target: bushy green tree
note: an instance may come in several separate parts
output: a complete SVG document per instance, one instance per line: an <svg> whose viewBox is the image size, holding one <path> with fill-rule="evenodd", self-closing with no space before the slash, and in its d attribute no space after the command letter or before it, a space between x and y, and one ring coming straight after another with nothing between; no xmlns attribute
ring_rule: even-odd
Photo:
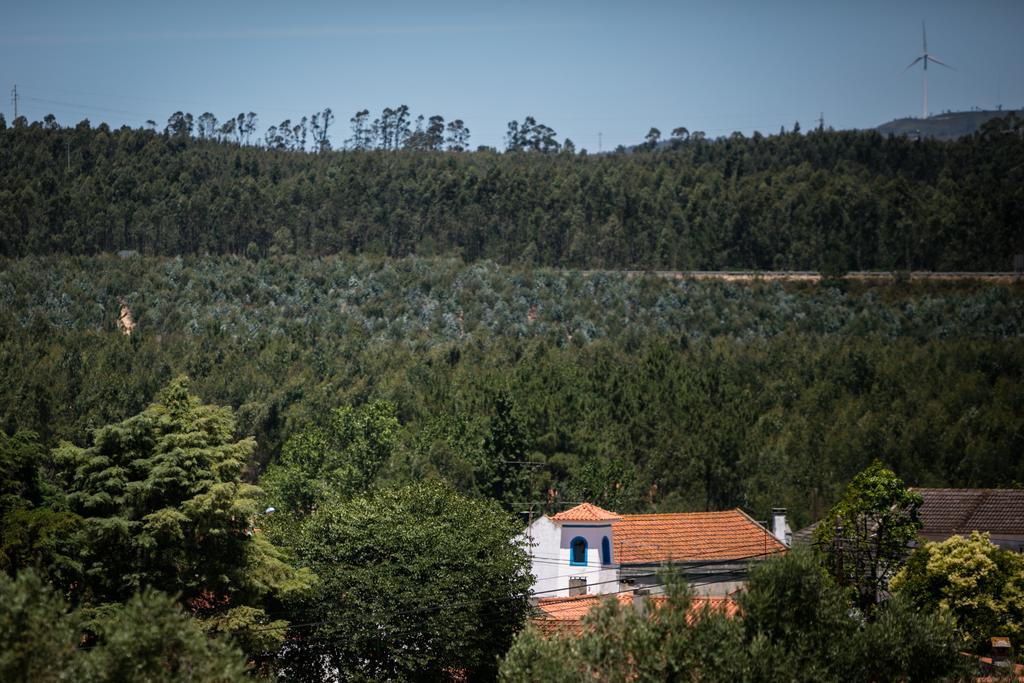
<svg viewBox="0 0 1024 683"><path fill-rule="evenodd" d="M89 644L80 664L79 681L156 681L249 681L245 657L239 649L224 638L211 637L197 620L182 610L179 603L171 597L151 589L144 589L121 604L113 605L87 615L86 627L89 634Z"/></svg>
<svg viewBox="0 0 1024 683"><path fill-rule="evenodd" d="M881 599L891 579L906 558L910 542L914 540L921 525L916 513L923 501L920 495L911 491L895 473L877 460L851 480L843 495L818 526L815 537L825 553L830 570L839 583L854 590L858 607L868 611Z"/></svg>
<svg viewBox="0 0 1024 683"><path fill-rule="evenodd" d="M954 536L942 542L928 542L914 550L904 566L891 582L893 591L925 611L947 613L953 618L962 637L977 651L987 651L992 636L1009 636L1014 644L1024 642L1024 558L1018 553L1001 549L990 541L988 534L973 532L970 537Z"/></svg>
<svg viewBox="0 0 1024 683"><path fill-rule="evenodd" d="M290 437L283 447L280 461L268 467L260 482L268 493L268 498L282 513L304 516L332 498L346 498L366 491L389 460L396 441L399 425L394 405L386 401L375 401L360 407L345 406L334 409L325 425L308 426Z"/></svg>
<svg viewBox="0 0 1024 683"><path fill-rule="evenodd" d="M464 498L441 484L421 484L385 490L347 500L333 499L314 511L304 526L296 547L299 558L321 577L320 585L295 620L310 623L309 627L295 629L285 653L285 674L312 681L332 670L349 679L390 680L435 680L459 670L471 677L492 675L497 656L506 650L525 617L530 580L527 556L513 541L519 525L494 503Z"/></svg>
<svg viewBox="0 0 1024 683"><path fill-rule="evenodd" d="M908 600L898 596L888 600L876 612L873 620L863 625L853 642L853 648L857 655L850 672L852 680L873 681L911 681L964 680L972 667L970 661L961 655L964 642L955 629L955 625L947 615L930 613L921 610Z"/></svg>
<svg viewBox="0 0 1024 683"><path fill-rule="evenodd" d="M196 621L182 611L179 605L169 597L148 589L131 597L126 603L108 606L101 610L72 607L33 570L24 570L15 578L0 574L0 680L15 682L81 681L87 683L130 681L249 681L245 659L239 649L222 639L210 638Z"/></svg>
<svg viewBox="0 0 1024 683"><path fill-rule="evenodd" d="M182 604L211 627L241 631L270 622L264 609L292 592L307 589L312 579L306 572L293 570L267 540L252 531L259 508L260 489L241 481L240 474L254 446L252 439L235 440L233 414L226 408L203 404L189 392L187 380L180 378L168 385L148 408L134 417L94 432L92 446L61 445L55 459L63 467L69 508L82 518L76 538L82 570L80 580L65 587L77 602L94 605L125 602L146 587L179 595Z"/></svg>
<svg viewBox="0 0 1024 683"><path fill-rule="evenodd" d="M45 457L45 448L39 441L37 435L31 432L20 431L9 437L0 429L0 516L11 510L37 506L42 502L43 492L39 468Z"/></svg>
<svg viewBox="0 0 1024 683"><path fill-rule="evenodd" d="M859 618L851 615L844 591L829 576L814 553L805 548L797 548L780 558L760 563L752 569L746 589L740 596L743 619L744 643L759 656L753 657L751 663L758 680L785 680L796 674L799 680L833 680L856 662L856 654L851 647L851 639L859 629Z"/></svg>
<svg viewBox="0 0 1024 683"><path fill-rule="evenodd" d="M68 679L73 668L69 661L78 654L78 641L81 624L80 615L71 615L68 604L33 570L24 570L16 578L0 573L0 679L7 681L33 681L48 682Z"/></svg>
<svg viewBox="0 0 1024 683"><path fill-rule="evenodd" d="M45 448L34 433L21 431L9 437L0 430L0 570L13 575L20 567L44 567L59 585L68 586L79 578L82 567L78 554L76 538L82 527L82 518L64 508L62 497L44 477L42 469L51 460Z"/></svg>

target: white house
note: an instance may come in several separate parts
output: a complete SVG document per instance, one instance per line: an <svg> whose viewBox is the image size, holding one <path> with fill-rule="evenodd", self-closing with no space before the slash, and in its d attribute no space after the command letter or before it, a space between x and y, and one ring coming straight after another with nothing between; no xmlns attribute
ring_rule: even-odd
<svg viewBox="0 0 1024 683"><path fill-rule="evenodd" d="M727 595L743 585L750 563L786 551L786 526L784 510L773 511L773 534L739 509L718 512L633 515L619 515L584 502L566 511L534 520L521 536L530 554L534 578L533 594L544 598L607 594L645 588L656 594L662 587L658 570L668 563L680 570L700 595Z"/></svg>

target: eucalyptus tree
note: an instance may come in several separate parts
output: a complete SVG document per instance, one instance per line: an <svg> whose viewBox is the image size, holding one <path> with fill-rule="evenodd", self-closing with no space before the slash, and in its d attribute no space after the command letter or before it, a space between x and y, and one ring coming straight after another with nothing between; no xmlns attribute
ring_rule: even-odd
<svg viewBox="0 0 1024 683"><path fill-rule="evenodd" d="M196 119L196 129L197 137L201 139L216 139L219 132L219 128L218 121L215 115L210 112L205 112Z"/></svg>
<svg viewBox="0 0 1024 683"><path fill-rule="evenodd" d="M373 127L369 121L369 110L365 109L356 112L350 120L352 135L346 142L348 147L355 150L366 150L371 148L373 143Z"/></svg>
<svg viewBox="0 0 1024 683"><path fill-rule="evenodd" d="M655 127L651 127L645 138L645 145L647 149L652 150L656 148L661 136L661 131Z"/></svg>
<svg viewBox="0 0 1024 683"><path fill-rule="evenodd" d="M310 127L312 135L312 141L317 152L326 152L331 150L331 145L329 137L329 130L334 118L333 111L329 108L325 108L322 112L318 112L313 114L310 120Z"/></svg>
<svg viewBox="0 0 1024 683"><path fill-rule="evenodd" d="M192 134L194 126L193 117L191 113L185 113L178 111L171 115L168 120L164 130L165 135L176 137L187 137Z"/></svg>
<svg viewBox="0 0 1024 683"><path fill-rule="evenodd" d="M456 119L447 123L446 130L446 135L444 143L449 151L461 152L469 150L470 130L461 119Z"/></svg>

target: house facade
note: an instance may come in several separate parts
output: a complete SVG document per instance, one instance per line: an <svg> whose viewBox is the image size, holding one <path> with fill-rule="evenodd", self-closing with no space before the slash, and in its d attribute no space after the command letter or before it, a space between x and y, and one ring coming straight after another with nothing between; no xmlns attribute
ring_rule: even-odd
<svg viewBox="0 0 1024 683"><path fill-rule="evenodd" d="M750 564L786 551L786 529L784 511L777 511L773 518L773 533L738 509L719 512L634 515L619 515L585 502L566 511L534 520L520 538L530 554L534 578L533 595L554 598L623 593L641 589L656 595L664 590L658 572L666 563L681 571L698 595L726 596L744 585Z"/></svg>

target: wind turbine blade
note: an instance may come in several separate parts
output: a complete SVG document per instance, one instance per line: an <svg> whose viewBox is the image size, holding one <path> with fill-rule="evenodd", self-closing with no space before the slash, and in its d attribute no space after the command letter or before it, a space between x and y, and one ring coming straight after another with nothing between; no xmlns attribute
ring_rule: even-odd
<svg viewBox="0 0 1024 683"><path fill-rule="evenodd" d="M922 28L923 48L923 52L927 54L927 42L925 26L925 22L922 20Z"/></svg>
<svg viewBox="0 0 1024 683"><path fill-rule="evenodd" d="M921 61L925 58L924 56L920 56L912 62L905 68L904 72L905 72Z"/></svg>
<svg viewBox="0 0 1024 683"><path fill-rule="evenodd" d="M945 67L952 70L956 70L955 68L949 65L944 63L937 59L929 55L927 58L929 62L930 61L936 63Z"/></svg>

